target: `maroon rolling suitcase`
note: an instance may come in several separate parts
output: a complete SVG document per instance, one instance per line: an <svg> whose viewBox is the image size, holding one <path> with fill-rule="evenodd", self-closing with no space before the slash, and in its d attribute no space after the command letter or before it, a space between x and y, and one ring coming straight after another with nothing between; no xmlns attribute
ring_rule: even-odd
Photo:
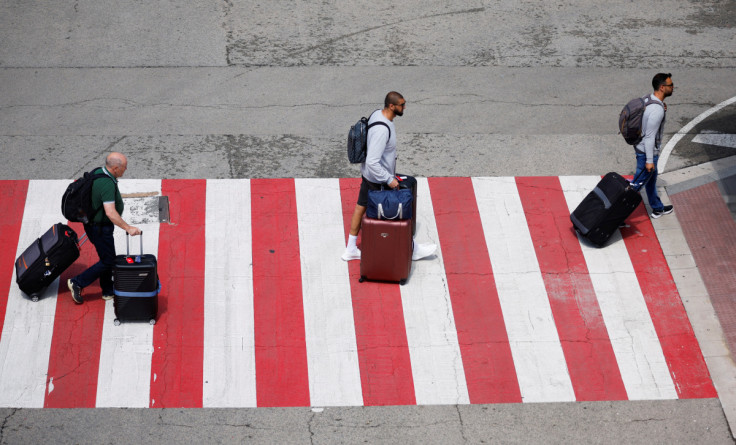
<svg viewBox="0 0 736 445"><path fill-rule="evenodd" d="M378 281L398 282L403 285L408 278L411 268L412 258L412 220L391 221L368 218L364 216L362 220L362 242L361 246L360 283L365 280Z"/></svg>

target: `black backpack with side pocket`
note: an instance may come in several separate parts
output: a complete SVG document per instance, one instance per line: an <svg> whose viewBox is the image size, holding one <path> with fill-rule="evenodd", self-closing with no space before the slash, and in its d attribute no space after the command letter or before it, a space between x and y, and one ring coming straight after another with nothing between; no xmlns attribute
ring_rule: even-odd
<svg viewBox="0 0 736 445"><path fill-rule="evenodd" d="M63 195L61 205L62 214L71 222L89 223L98 209L93 208L91 200L91 193L93 184L96 179L108 177L105 173L94 173L97 168L89 172L84 173L83 177L76 180L69 185Z"/></svg>
<svg viewBox="0 0 736 445"><path fill-rule="evenodd" d="M348 134L347 147L348 158L350 163L361 163L365 161L367 152L367 133L370 128L377 125L383 125L389 130L389 140L391 135L389 126L384 122L379 121L369 124L368 123L369 119L363 116L356 124L351 127Z"/></svg>

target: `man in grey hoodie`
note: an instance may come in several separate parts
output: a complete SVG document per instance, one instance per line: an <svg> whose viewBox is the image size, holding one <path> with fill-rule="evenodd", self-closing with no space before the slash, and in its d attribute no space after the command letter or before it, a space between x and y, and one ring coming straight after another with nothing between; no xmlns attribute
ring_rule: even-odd
<svg viewBox="0 0 736 445"><path fill-rule="evenodd" d="M367 136L367 149L366 160L361 165L362 180L358 199L351 221L351 226L346 249L341 258L346 261L361 259L361 252L357 247L356 240L361 227L361 221L368 203L368 190L379 190L383 185L392 189L399 187L399 183L395 175L397 139L393 120L398 116L402 116L406 106L406 101L400 93L393 91L387 94L384 101L384 108L377 110L371 114L368 124L379 123L372 127ZM418 260L432 255L436 250L437 245L413 243L412 260Z"/></svg>
<svg viewBox="0 0 736 445"><path fill-rule="evenodd" d="M649 103L644 112L642 119L642 132L643 138L640 143L635 146L637 164L634 181L648 174L645 186L650 206L652 210L651 217L657 218L673 212L673 205L663 205L657 193L656 185L657 179L657 163L659 156L667 108L663 100L673 94L674 84L670 73L657 73L652 80L653 92L648 98Z"/></svg>

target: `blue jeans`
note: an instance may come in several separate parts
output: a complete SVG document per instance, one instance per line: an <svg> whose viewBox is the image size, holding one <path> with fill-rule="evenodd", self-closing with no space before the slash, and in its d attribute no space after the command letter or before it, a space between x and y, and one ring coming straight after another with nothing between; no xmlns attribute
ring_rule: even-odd
<svg viewBox="0 0 736 445"><path fill-rule="evenodd" d="M659 211L663 210L663 204L660 199L657 192L656 185L658 173L657 170L658 155L654 156L653 161L655 168L649 173L649 177L647 179L646 162L646 154L636 152L637 164L633 182L637 182L643 179L646 182L644 186L647 194L650 206L653 211Z"/></svg>
<svg viewBox="0 0 736 445"><path fill-rule="evenodd" d="M113 233L114 229L113 225L102 226L85 224L84 227L89 240L95 247L100 260L78 276L71 280L80 287L85 288L99 278L100 284L102 291L102 295L113 295L112 267L116 256Z"/></svg>

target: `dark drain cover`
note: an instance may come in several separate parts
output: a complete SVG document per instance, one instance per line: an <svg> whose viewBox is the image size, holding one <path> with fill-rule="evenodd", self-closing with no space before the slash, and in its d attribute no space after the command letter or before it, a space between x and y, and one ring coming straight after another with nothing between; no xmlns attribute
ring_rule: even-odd
<svg viewBox="0 0 736 445"><path fill-rule="evenodd" d="M158 200L158 206L159 222L164 224L164 222L168 223L170 218L169 211L169 200L168 196L160 196Z"/></svg>

